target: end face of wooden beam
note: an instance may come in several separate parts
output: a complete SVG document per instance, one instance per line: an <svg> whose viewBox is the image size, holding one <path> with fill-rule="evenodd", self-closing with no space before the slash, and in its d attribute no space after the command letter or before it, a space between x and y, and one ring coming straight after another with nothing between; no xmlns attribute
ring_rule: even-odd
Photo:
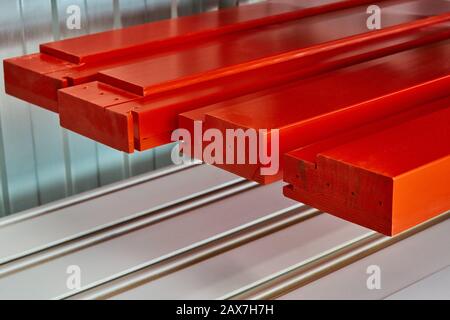
<svg viewBox="0 0 450 320"><path fill-rule="evenodd" d="M284 188L284 195L325 211L337 216L388 235L394 235L450 209L450 188L447 182L450 177L450 98L444 98L376 123L356 129L352 132L317 143L286 154L284 180L290 184Z"/></svg>
<svg viewBox="0 0 450 320"><path fill-rule="evenodd" d="M74 65L66 61L43 54L37 53L9 59L3 60L6 93L31 103L38 105L54 112L58 112L57 91L60 89L68 86L68 81L64 78L53 77L52 73L57 71L68 70L74 66Z"/></svg>
<svg viewBox="0 0 450 320"><path fill-rule="evenodd" d="M119 150L130 153L134 151L134 132L131 111L132 106L127 105L123 107L124 103L137 99L139 97L127 92L96 81L60 90L59 89L58 95L60 119L61 126Z"/></svg>

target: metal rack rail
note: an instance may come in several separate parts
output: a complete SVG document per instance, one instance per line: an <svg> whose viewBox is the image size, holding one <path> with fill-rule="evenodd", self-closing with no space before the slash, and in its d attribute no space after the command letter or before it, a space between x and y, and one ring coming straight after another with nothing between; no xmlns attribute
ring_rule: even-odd
<svg viewBox="0 0 450 320"><path fill-rule="evenodd" d="M450 263L450 254L448 250L449 212L398 236L389 238L282 197L279 183L266 186L260 186L210 166L191 163L178 167L173 167L99 189L94 194L86 193L54 204L0 220L0 298L57 299L131 299L262 298L385 298L447 267ZM369 290L366 286L368 265L379 265L382 271L382 290ZM81 288L73 290L67 287L68 266L78 266L81 271ZM448 291L442 290L436 297L448 297ZM416 264L414 268L405 267L405 261Z"/></svg>

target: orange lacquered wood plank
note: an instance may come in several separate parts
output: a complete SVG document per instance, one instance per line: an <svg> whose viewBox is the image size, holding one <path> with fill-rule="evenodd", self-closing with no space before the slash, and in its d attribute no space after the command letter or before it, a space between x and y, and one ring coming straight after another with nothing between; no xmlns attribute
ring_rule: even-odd
<svg viewBox="0 0 450 320"><path fill-rule="evenodd" d="M365 122L380 119L386 116L406 109L434 98L448 94L450 87L450 62L448 58L450 51L450 42L446 41L441 43L411 50L363 63L297 82L294 86L274 93L206 113L205 128L218 128L225 134L226 129L278 129L280 136L280 154L349 129ZM253 165L226 165L220 167L252 180L264 183L272 182L274 177L258 175L260 164Z"/></svg>
<svg viewBox="0 0 450 320"><path fill-rule="evenodd" d="M180 48L185 49L192 47L206 45L208 38L201 41L199 40L194 43L181 43L175 46L166 46L162 45L158 46L158 50L152 50L148 52L139 53L139 52L111 59L103 59L94 63L83 64L72 69L54 73L53 77L63 77L67 78L71 85L83 83L96 80L103 80L102 77L97 77L97 73L103 70L119 67L124 65L140 63L145 60L148 60L151 56L156 57L179 52ZM308 11L300 17L304 17L321 14L331 11L333 5L329 6L321 6ZM436 7L433 13L441 13L450 11L450 5L447 4L447 9L445 9L445 3L440 0L434 4ZM398 13L398 7L394 6L396 14L402 16L411 21L428 16L426 13L419 15L404 14ZM422 26L417 25L416 30L425 26L442 22L444 17L437 17L437 16L428 21L421 21ZM406 8L412 5L417 5L416 0L402 0L394 3L401 4L401 8ZM291 52L291 55L281 56L276 59L286 61L301 53L297 53ZM202 75L202 81L218 76L215 71L207 74ZM386 25L384 29L390 24L389 13L383 21ZM211 37L213 42L217 42L222 36ZM254 65L259 67L262 61L257 61ZM244 66L237 71L241 74ZM244 68L253 68L254 66L250 65ZM225 72L230 75L230 69ZM385 5L392 4L391 0ZM195 78L188 82L195 82ZM108 83L115 84L114 80ZM172 82L170 88L175 86ZM185 83L186 78L181 82ZM263 62L267 65L267 60ZM399 33L399 30L394 31Z"/></svg>
<svg viewBox="0 0 450 320"><path fill-rule="evenodd" d="M106 144L116 149L130 153L134 151L134 145L132 127L132 118L129 110L124 110L120 106L121 102L133 100L138 98L138 96L111 86L98 82L90 82L82 85L66 88L58 92L58 98L60 105L60 110L64 116L60 118L61 125L76 132L80 132L86 136L92 138L101 143ZM90 119L90 123L86 123L86 119Z"/></svg>
<svg viewBox="0 0 450 320"><path fill-rule="evenodd" d="M394 235L450 209L450 187L448 183L450 175L450 99L448 97L415 108L387 119L355 129L343 135L331 138L286 154L284 180L290 184L283 189L287 196L345 219L388 235Z"/></svg>
<svg viewBox="0 0 450 320"><path fill-rule="evenodd" d="M176 52L155 57L144 61L100 71L97 77L99 81L113 85L136 94L145 95L161 92L227 75L231 72L241 73L241 64L273 55L284 53L292 50L309 47L317 44L367 32L367 4L347 9L325 13L315 16L227 35L217 39L206 42L201 46L189 47L181 49ZM387 27L401 23L415 20L419 17L401 13L402 8L407 7L413 3L421 5L425 0L411 1L383 1L374 3L383 9L383 25Z"/></svg>
<svg viewBox="0 0 450 320"><path fill-rule="evenodd" d="M104 59L113 59L124 55L133 54L143 51L158 50L164 47L215 37L225 34L263 26L269 24L278 23L324 12L336 10L371 2L367 0L331 1L321 6L308 2L303 5L299 0L297 5L286 3L272 3L271 1L225 9L218 11L208 12L196 15L143 24L118 30L109 31L43 44L40 48L41 52L75 63L98 62Z"/></svg>
<svg viewBox="0 0 450 320"><path fill-rule="evenodd" d="M69 49L74 47L75 51L80 50L88 50L88 54L99 54L89 51L90 41L87 46L83 43L87 38L94 37L102 38L106 33L108 41L104 40L95 42L94 47L103 49L109 55L101 54L101 59L94 59L95 61L84 62L72 68L55 72L51 76L59 79L66 78L70 86L97 80L96 74L103 70L140 62L154 56L176 52L181 48L199 45L209 40L216 40L231 33L236 33L255 28L302 18L327 12L346 8L368 2L367 0L329 1L323 5L314 5L310 3L297 9L298 5L291 8L291 12L279 15L271 11L278 12L279 6L265 2L260 4L242 6L244 13L235 8L230 11L225 9L227 18L234 16L238 17L234 20L244 21L244 23L229 24L232 19L220 19L217 25L209 30L206 23L205 29L198 32L182 32L173 26L187 18L190 22L198 21L194 24L196 28L205 23L201 15L180 18L181 21L175 19L152 23L130 28L141 28L154 32L152 24L162 24L166 26L166 32L176 32L180 31L180 35L168 39L152 41L152 37L148 38L145 33L131 32L133 40L128 39L129 28L122 29L88 36L65 40L56 43L64 47L65 42L69 43ZM142 50L129 49L130 41L136 46L148 49ZM212 19L216 15L221 15L223 11L215 11L207 14ZM265 12L266 16L260 19L250 19L263 13L258 11ZM62 58L66 55L61 51L57 56ZM202 34L200 38L193 35ZM248 8L256 7L254 11ZM142 43L136 41L141 38ZM268 10L262 10L262 6ZM77 56L80 60L83 56ZM286 6L282 6L287 10Z"/></svg>

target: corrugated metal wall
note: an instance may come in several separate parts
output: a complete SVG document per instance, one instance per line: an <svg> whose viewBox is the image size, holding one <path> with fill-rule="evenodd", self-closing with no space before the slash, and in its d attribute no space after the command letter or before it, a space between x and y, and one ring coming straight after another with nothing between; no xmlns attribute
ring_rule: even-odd
<svg viewBox="0 0 450 320"><path fill-rule="evenodd" d="M135 175L168 165L170 161L170 145L143 152L130 155L119 152L61 128L59 124L57 115L4 94L3 69L0 69L0 216L11 214ZM91 0L0 0L0 59L38 51L38 45L44 42L73 37L83 34L98 32L171 17L176 15L180 16L235 5L237 0ZM78 5L81 9L81 30L70 30L66 27L67 11L68 5Z"/></svg>

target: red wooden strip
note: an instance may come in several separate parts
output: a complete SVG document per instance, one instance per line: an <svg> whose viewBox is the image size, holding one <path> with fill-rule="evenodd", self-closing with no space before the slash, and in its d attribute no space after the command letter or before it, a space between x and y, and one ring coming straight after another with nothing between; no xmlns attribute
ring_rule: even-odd
<svg viewBox="0 0 450 320"><path fill-rule="evenodd" d="M450 175L450 98L447 97L388 119L356 129L346 134L323 141L287 154L284 179L291 184L284 188L285 195L345 219L373 229L388 235L394 235L449 209L450 209L450 188L447 183Z"/></svg>
<svg viewBox="0 0 450 320"><path fill-rule="evenodd" d="M206 42L203 46L187 47L176 51L177 52L106 70L99 71L98 80L121 88L137 94L144 95L161 92L184 86L209 80L233 73L242 73L242 64L273 55L284 53L289 51L307 47L353 35L367 32L367 6L363 5L349 9L326 13L320 15L289 22L228 35L213 41ZM417 19L417 17L398 13L403 7L407 7L411 2L386 1L373 3L382 7L383 13L383 23L385 27ZM417 0L413 3L420 4L425 0ZM257 62L253 62L253 66L258 66Z"/></svg>
<svg viewBox="0 0 450 320"><path fill-rule="evenodd" d="M45 44L41 45L40 51L74 63L91 62L97 62L103 59L113 59L124 55L135 54L142 51L157 50L171 45L185 43L189 41L205 39L229 33L300 18L306 16L353 6L358 4L371 2L366 0L337 1L337 0L321 6L309 3L306 8L297 9L297 7L289 4L265 2L191 16L139 25L118 30L104 32Z"/></svg>

